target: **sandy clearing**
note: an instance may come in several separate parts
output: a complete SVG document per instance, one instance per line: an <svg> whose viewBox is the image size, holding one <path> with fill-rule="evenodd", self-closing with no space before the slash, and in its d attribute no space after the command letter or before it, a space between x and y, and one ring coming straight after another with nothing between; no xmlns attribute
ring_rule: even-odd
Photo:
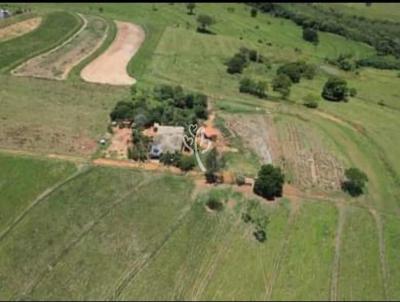
<svg viewBox="0 0 400 302"><path fill-rule="evenodd" d="M115 39L109 48L101 55L84 68L81 73L81 77L86 81L96 83L116 85L131 85L137 81L127 73L127 66L131 58L133 57L140 47L145 37L145 33L141 27L132 23L127 22L115 21L117 28L117 34Z"/></svg>
<svg viewBox="0 0 400 302"><path fill-rule="evenodd" d="M36 18L32 18L13 24L9 25L3 28L0 28L0 42L4 42L4 41L12 39L25 34L36 29L41 23L42 19L41 17L34 17Z"/></svg>

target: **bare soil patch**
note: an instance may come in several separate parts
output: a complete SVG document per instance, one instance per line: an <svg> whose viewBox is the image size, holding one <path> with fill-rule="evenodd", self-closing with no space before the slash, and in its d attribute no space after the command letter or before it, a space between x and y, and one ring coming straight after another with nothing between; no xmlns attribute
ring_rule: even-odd
<svg viewBox="0 0 400 302"><path fill-rule="evenodd" d="M125 128L113 127L113 133L110 146L107 148L105 156L106 158L127 159L128 159L128 149L132 142L132 129L130 128Z"/></svg>
<svg viewBox="0 0 400 302"><path fill-rule="evenodd" d="M245 115L240 114L238 115L231 114L223 116L227 127L241 138L245 145L254 151L259 157L263 163L272 163L273 160L270 143L276 141L272 137L273 133L270 133L270 123L267 116L259 114Z"/></svg>
<svg viewBox="0 0 400 302"><path fill-rule="evenodd" d="M280 122L278 126L279 138L279 142L282 147L280 159L280 164L284 167L286 171L290 171L293 183L304 189L318 188L326 191L339 190L344 171L343 165L327 148L323 143L318 135L310 128L306 127L300 123L295 123L288 121L286 122Z"/></svg>
<svg viewBox="0 0 400 302"><path fill-rule="evenodd" d="M117 26L117 35L114 41L106 51L83 69L81 73L81 76L85 81L104 84L119 85L131 85L137 81L127 73L127 66L130 60L138 50L143 42L145 37L145 34L142 28L132 23L127 22L115 21Z"/></svg>
<svg viewBox="0 0 400 302"><path fill-rule="evenodd" d="M41 17L34 17L36 18L32 18L13 24L9 25L3 28L0 28L0 42L1 42L12 39L25 34L36 29L41 23L42 19Z"/></svg>
<svg viewBox="0 0 400 302"><path fill-rule="evenodd" d="M64 80L73 67L77 65L83 60L89 56L100 47L106 37L108 27L106 21L101 18L93 16L87 16L79 15L84 19L84 24L80 30L70 39L57 47L46 53L33 58L15 69L13 73L19 76L28 76L51 79Z"/></svg>

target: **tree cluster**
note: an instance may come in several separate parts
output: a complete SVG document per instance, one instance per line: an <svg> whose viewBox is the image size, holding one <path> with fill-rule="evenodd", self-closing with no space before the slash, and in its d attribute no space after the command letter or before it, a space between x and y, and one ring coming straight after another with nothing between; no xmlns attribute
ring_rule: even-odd
<svg viewBox="0 0 400 302"><path fill-rule="evenodd" d="M366 43L374 47L377 51L378 55L392 55L400 59L400 26L400 22L396 22L385 20L372 19L361 16L344 13L333 8L326 8L318 4L312 5L281 3L270 3L261 2L257 3L248 3L251 5L258 8L263 12L269 13L275 16L290 19L300 26L305 27L311 27L320 31L329 32L343 36L349 39Z"/></svg>
<svg viewBox="0 0 400 302"><path fill-rule="evenodd" d="M206 182L209 183L215 183L218 181L218 177L217 173L223 168L225 167L225 158L220 154L219 153L215 147L211 151L206 154L205 163L206 170L205 174Z"/></svg>
<svg viewBox="0 0 400 302"><path fill-rule="evenodd" d="M238 73L242 73L245 67L249 66L249 62L263 63L266 61L264 56L258 52L259 51L253 49L249 49L245 47L240 47L239 52L235 53L233 57L227 61L226 66L227 64L227 72L231 74Z"/></svg>
<svg viewBox="0 0 400 302"><path fill-rule="evenodd" d="M307 79L313 79L316 73L316 70L314 65L305 63L304 61L298 61L296 62L290 62L280 66L277 70L277 75L284 74L288 76L292 82L293 83L298 83L302 77L303 77Z"/></svg>
<svg viewBox="0 0 400 302"><path fill-rule="evenodd" d="M181 86L159 85L150 92L146 90L140 91L132 90L132 99L129 101L122 101L118 102L110 114L111 121L129 121L134 122L137 127L149 127L155 122L165 125L178 126L187 126L191 124L197 123L199 119L207 119L208 115L207 106L207 98L204 94L184 92Z"/></svg>

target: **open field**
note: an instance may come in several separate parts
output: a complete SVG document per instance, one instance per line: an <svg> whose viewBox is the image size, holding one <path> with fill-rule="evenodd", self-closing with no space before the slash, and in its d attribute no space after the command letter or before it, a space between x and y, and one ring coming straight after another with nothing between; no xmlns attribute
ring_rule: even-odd
<svg viewBox="0 0 400 302"><path fill-rule="evenodd" d="M42 20L41 17L33 17L35 18L31 18L15 23L11 24L7 26L3 27L0 28L0 42L4 42L4 41L12 39L25 34L36 29L40 24Z"/></svg>
<svg viewBox="0 0 400 302"><path fill-rule="evenodd" d="M6 41L0 44L0 70L7 71L20 64L24 61L56 46L66 39L79 29L82 24L76 16L70 13L64 12L53 12L43 17L44 19L39 27L35 30L27 34L8 41Z"/></svg>
<svg viewBox="0 0 400 302"><path fill-rule="evenodd" d="M127 65L139 48L144 40L145 36L144 31L137 25L125 22L116 21L117 27L117 35L114 41L108 49L100 56L84 68L81 73L83 79L88 82L116 85L130 85L135 83L135 79L130 77L127 72Z"/></svg>
<svg viewBox="0 0 400 302"><path fill-rule="evenodd" d="M97 141L106 131L106 126L109 112L117 101L126 95L127 91L121 88L107 87L64 81L55 81L0 75L0 104L1 108L0 115L0 148L21 149L41 152L90 156L97 148Z"/></svg>
<svg viewBox="0 0 400 302"><path fill-rule="evenodd" d="M64 82L0 74L0 148L73 156L84 159L87 164L78 166L62 161L0 154L0 231L0 297L6 299L213 300L398 300L400 296L400 144L400 91L398 71L361 68L357 72L346 72L326 63L324 57L335 57L344 52L359 58L375 54L374 48L333 34L319 33L320 43L316 46L303 40L301 28L290 21L259 12L256 18L250 17L250 8L242 4L196 4L195 15L189 15L184 4L32 4L44 20L36 30L0 44L0 68L7 71L32 57L58 46L78 31L82 24L74 14L79 13L92 20L103 20L97 31L79 37L60 49L46 65L58 62L77 47L89 52L83 41L100 41L106 22L110 31L101 46L72 69ZM108 115L116 102L129 99L129 88L87 83L78 76L113 50L133 45L120 40L122 31L111 20L138 25L145 32L145 38L136 54L106 61L118 67L118 76L129 84L135 78L140 86L151 88L154 84L167 83L207 94L215 111L217 124L231 150L225 154L229 170L252 177L256 175L261 162L270 160L283 168L289 189L285 197L274 202L261 202L261 209L270 216L265 243L255 241L251 225L243 222L241 215L249 199L226 186L201 185L190 175L174 176L166 170L146 171L136 163L112 168L113 162L89 161L98 148L97 140L107 131ZM316 64L316 78L292 85L288 100L283 100L272 88L272 81L280 64L301 59ZM330 75L339 75L358 91L347 103L320 100L318 109L309 109L302 105L304 97L310 94L320 96L324 84ZM271 68L252 62L241 75L229 75L224 64L242 46L257 49L269 60ZM397 20L396 4L385 6L373 3L371 7L360 4L323 4L366 17ZM339 190L345 168L359 167L369 176L365 194L354 199ZM245 76L268 82L267 100L238 92L239 82ZM196 17L202 13L212 15L216 20L209 35L196 32ZM224 206L220 213L204 208L210 191L222 198ZM123 132L117 139L126 139L130 135ZM97 69L101 78L107 73Z"/></svg>
<svg viewBox="0 0 400 302"><path fill-rule="evenodd" d="M102 43L106 37L107 27L105 20L98 17L87 15L81 15L84 21L84 24L81 29L77 32L67 41L46 53L32 59L26 62L13 71L13 74L20 76L29 76L43 78L62 80L66 78L70 70L95 51Z"/></svg>

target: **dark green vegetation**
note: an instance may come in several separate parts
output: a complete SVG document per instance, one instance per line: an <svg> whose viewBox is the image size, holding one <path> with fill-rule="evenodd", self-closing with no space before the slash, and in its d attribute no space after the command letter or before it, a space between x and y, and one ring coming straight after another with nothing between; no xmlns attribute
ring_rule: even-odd
<svg viewBox="0 0 400 302"><path fill-rule="evenodd" d="M319 43L318 32L315 28L309 27L303 27L303 39L306 41L310 42L314 44L318 44Z"/></svg>
<svg viewBox="0 0 400 302"><path fill-rule="evenodd" d="M353 167L354 168L350 168L345 171L346 180L342 183L342 187L344 191L348 192L351 196L358 196L362 194L365 186L365 184L368 180L368 178L366 174L358 169Z"/></svg>
<svg viewBox="0 0 400 302"><path fill-rule="evenodd" d="M6 41L0 44L0 70L4 71L9 70L26 60L34 56L51 49L59 44L68 37L78 30L78 28L82 25L80 19L76 16L67 12L55 12L47 15L40 26L35 30L27 34L8 41Z"/></svg>
<svg viewBox="0 0 400 302"><path fill-rule="evenodd" d="M260 169L254 185L254 192L259 195L271 200L277 197L282 197L282 192L284 181L284 176L280 168L281 167L275 167L270 164L266 165L262 165Z"/></svg>
<svg viewBox="0 0 400 302"><path fill-rule="evenodd" d="M154 122L164 125L171 125L188 127L191 124L197 124L199 119L206 119L208 114L207 111L207 96L203 94L185 92L181 86L160 85L155 87L151 92L147 89L133 90L131 100L118 102L110 115L111 120L116 121L121 121L125 120L133 122L139 127L147 127L152 126Z"/></svg>
<svg viewBox="0 0 400 302"><path fill-rule="evenodd" d="M322 95L323 98L330 101L346 101L348 100L349 92L349 88L347 87L347 83L345 80L338 77L332 77L328 79L323 88Z"/></svg>

